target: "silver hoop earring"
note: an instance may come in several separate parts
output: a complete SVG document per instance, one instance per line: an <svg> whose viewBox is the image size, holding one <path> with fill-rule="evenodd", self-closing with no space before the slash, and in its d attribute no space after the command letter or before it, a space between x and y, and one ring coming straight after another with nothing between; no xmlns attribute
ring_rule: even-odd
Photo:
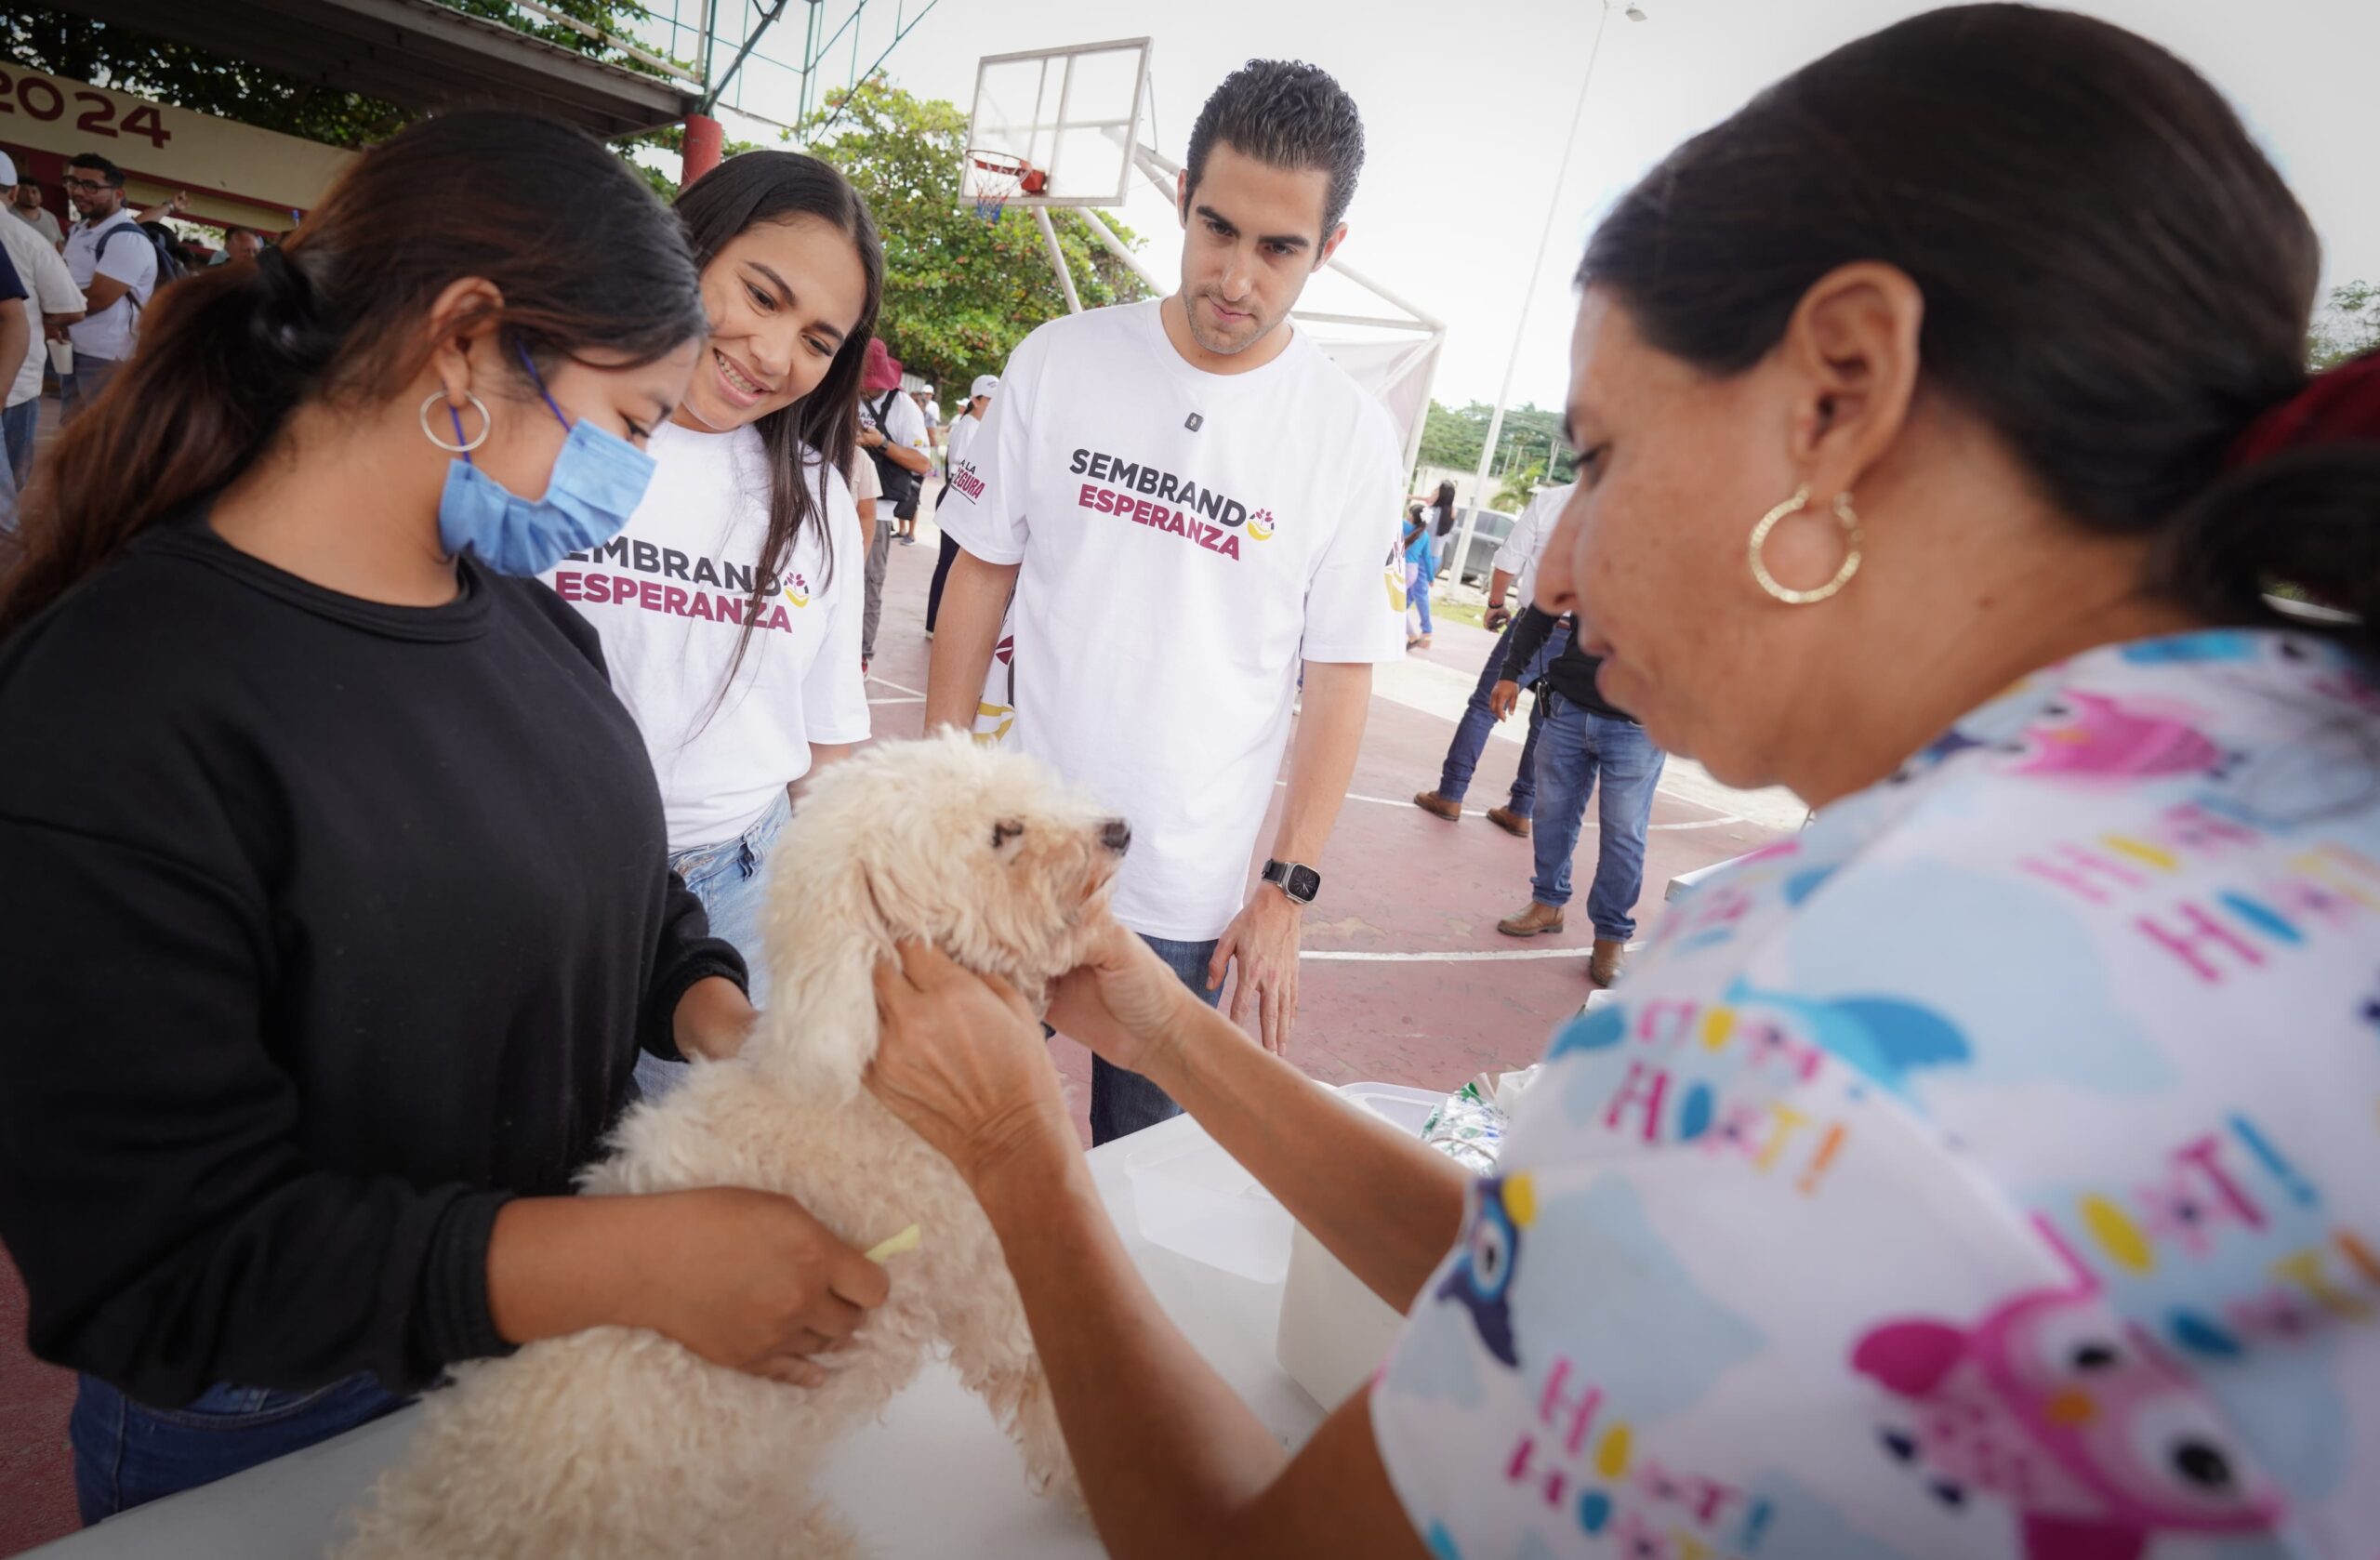
<svg viewBox="0 0 2380 1560"><path fill-rule="evenodd" d="M429 414L432 406L446 403L443 391L432 391L420 405L418 416L425 435L437 448L451 454L466 454L482 446L492 432L492 418L485 404L475 395L466 391L466 401L483 418L483 429L479 435L466 443L449 443L443 440L431 426ZM456 418L459 436L459 414Z"/></svg>
<svg viewBox="0 0 2380 1560"><path fill-rule="evenodd" d="M1785 587L1774 577L1765 563L1764 548L1772 531L1782 520L1808 507L1811 490L1805 484L1794 496L1768 511L1752 531L1748 548L1748 560L1753 576L1764 591L1780 602L1792 605L1813 604L1834 597L1853 577L1861 566L1863 532L1847 491L1837 496L1831 508L1844 533L1847 553L1831 580L1813 589L1802 590Z"/></svg>

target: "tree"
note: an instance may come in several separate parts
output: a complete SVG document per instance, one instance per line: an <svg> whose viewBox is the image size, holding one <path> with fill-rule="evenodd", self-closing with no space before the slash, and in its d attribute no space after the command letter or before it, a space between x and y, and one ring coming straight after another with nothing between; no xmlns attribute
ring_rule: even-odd
<svg viewBox="0 0 2380 1560"><path fill-rule="evenodd" d="M1510 474L1534 461L1541 474L1550 463L1553 475L1538 479L1559 483L1572 480L1573 465L1558 414L1527 404L1507 409L1491 476L1499 472ZM1420 452L1421 464L1458 470L1476 469L1493 407L1475 402L1457 411L1433 400L1427 413Z"/></svg>
<svg viewBox="0 0 2380 1560"><path fill-rule="evenodd" d="M411 120L409 110L359 94L336 91L219 54L119 26L35 7L0 7L0 52L37 70L324 144L357 149L387 138ZM558 22L543 21L502 0L441 0L453 9L499 21L542 40L629 69L651 72L643 63ZM612 34L625 36L646 11L632 0L540 0L549 7Z"/></svg>
<svg viewBox="0 0 2380 1560"><path fill-rule="evenodd" d="M1545 463L1541 460L1516 472L1508 473L1489 507L1516 515L1533 497L1538 487L1546 482Z"/></svg>
<svg viewBox="0 0 2380 1560"><path fill-rule="evenodd" d="M997 224L979 221L959 200L959 165L966 142L967 117L954 103L919 98L877 78L833 95L808 124L814 128L835 119L830 136L807 149L840 168L866 198L884 241L886 281L878 333L906 367L943 388L945 406L954 405L948 388L1001 369L1010 352L1034 327L1066 311L1065 303L1037 227L1012 211ZM1146 284L1064 213L1052 213L1059 242L1086 309L1153 296ZM1129 246L1134 235L1117 229Z"/></svg>
<svg viewBox="0 0 2380 1560"><path fill-rule="evenodd" d="M2314 371L2323 370L2380 348L2380 288L2358 279L2334 287L2324 309L2316 318L2309 335L2308 364Z"/></svg>

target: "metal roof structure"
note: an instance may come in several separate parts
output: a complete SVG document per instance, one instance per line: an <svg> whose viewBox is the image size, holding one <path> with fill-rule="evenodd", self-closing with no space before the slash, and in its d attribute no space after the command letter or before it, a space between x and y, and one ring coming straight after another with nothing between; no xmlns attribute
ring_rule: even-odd
<svg viewBox="0 0 2380 1560"><path fill-rule="evenodd" d="M373 97L418 112L467 103L497 102L544 112L608 139L678 123L702 105L702 85L688 77L658 74L601 60L489 20L464 14L434 0L49 0L54 9L123 26L254 63L303 81ZM520 9L570 26L568 20L526 3Z"/></svg>

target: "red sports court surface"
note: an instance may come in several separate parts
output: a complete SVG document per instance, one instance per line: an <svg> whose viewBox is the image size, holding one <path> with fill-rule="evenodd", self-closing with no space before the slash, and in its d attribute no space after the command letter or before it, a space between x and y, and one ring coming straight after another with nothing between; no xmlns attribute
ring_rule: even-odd
<svg viewBox="0 0 2380 1560"><path fill-rule="evenodd" d="M1411 807L1410 795L1435 784L1456 709L1490 649L1490 635L1442 621L1431 650L1380 676L1357 771L1325 862L1325 894L1306 914L1300 1014L1289 1054L1327 1082L1375 1080L1449 1091L1483 1069L1517 1067L1537 1059L1552 1024L1578 1008L1592 989L1584 972L1592 934L1581 909L1595 854L1593 808L1575 859L1572 917L1565 933L1518 943L1496 933L1495 921L1527 903L1531 849L1474 814L1449 825ZM0 1263L0 1556L71 1532L75 1519L64 1430L73 1378L34 1361L23 1351L23 1297L12 1269ZM1792 820L1773 796L1730 799L1674 764L1654 810L1638 936L1657 919L1668 879L1776 839ZM921 619L936 547L929 525L917 545L893 547L871 689L879 737L913 736L920 731L927 656ZM1520 748L1515 741L1490 741L1466 805L1479 810L1504 800ZM1087 1139L1088 1060L1078 1047L1056 1047Z"/></svg>

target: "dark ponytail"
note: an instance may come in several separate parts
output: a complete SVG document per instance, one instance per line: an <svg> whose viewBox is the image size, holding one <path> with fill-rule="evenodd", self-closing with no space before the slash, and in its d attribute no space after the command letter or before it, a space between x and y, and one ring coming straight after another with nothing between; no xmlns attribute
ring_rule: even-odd
<svg viewBox="0 0 2380 1560"><path fill-rule="evenodd" d="M465 110L425 120L367 152L344 173L293 236L249 264L205 268L161 290L141 319L139 347L103 395L61 434L32 486L13 557L0 557L0 637L11 632L121 552L136 536L218 492L253 462L300 403L369 406L416 379L431 348L419 328L436 297L456 281L478 277L492 283L504 298L493 320L542 364L596 350L639 364L663 357L706 329L697 276L677 223L617 157L579 130L511 111ZM500 157L502 178L490 177L490 156Z"/></svg>
<svg viewBox="0 0 2380 1560"><path fill-rule="evenodd" d="M1996 3L1931 11L1854 42L1799 71L1671 154L1616 205L1591 241L1578 280L1610 289L1647 342L1713 375L1745 371L1775 347L1806 289L1840 265L1875 259L1903 270L1925 297L1920 348L1925 385L1991 426L2061 509L2093 531L2152 541L2152 588L2214 621L2279 621L2263 590L2279 582L2360 615L2363 644L2380 648L2380 447L2349 443L2231 463L2243 430L2305 390L2307 326L2320 269L2319 245L2304 212L2218 91L2172 54L2120 28L2072 13Z"/></svg>
<svg viewBox="0 0 2380 1560"><path fill-rule="evenodd" d="M732 687L762 615L760 609L797 537L805 527L816 532L831 579L836 547L825 516L813 499L802 468L811 457L847 476L856 444L862 359L874 332L882 297L884 266L881 244L865 202L837 169L811 155L758 150L730 158L682 192L676 205L698 267L706 268L736 237L759 224L813 218L827 222L850 237L865 275L864 309L816 388L799 401L756 420L771 483L768 528L753 573L753 596L737 645L712 708L714 713Z"/></svg>

